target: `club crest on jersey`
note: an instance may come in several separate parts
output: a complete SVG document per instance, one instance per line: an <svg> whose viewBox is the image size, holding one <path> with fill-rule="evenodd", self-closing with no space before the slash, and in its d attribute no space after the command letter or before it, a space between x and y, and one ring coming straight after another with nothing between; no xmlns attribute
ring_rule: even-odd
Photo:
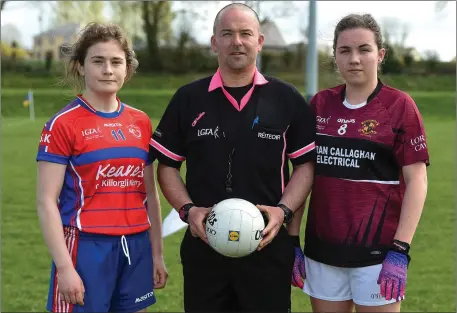
<svg viewBox="0 0 457 313"><path fill-rule="evenodd" d="M130 133L135 137L139 139L140 139L142 135L141 132L140 128L137 126L132 124L128 126L128 130L129 132Z"/></svg>
<svg viewBox="0 0 457 313"><path fill-rule="evenodd" d="M364 135L370 135L378 133L375 130L375 129L379 124L380 123L375 120L368 120L361 122L362 126L362 128L358 130Z"/></svg>

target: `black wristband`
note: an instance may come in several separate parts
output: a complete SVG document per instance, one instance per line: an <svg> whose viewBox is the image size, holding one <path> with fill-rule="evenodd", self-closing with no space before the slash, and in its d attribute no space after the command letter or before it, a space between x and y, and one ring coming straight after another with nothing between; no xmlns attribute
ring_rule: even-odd
<svg viewBox="0 0 457 313"><path fill-rule="evenodd" d="M410 263L411 262L411 258L409 254L410 246L408 243L397 240L393 240L390 250L405 255L408 261L408 267Z"/></svg>
<svg viewBox="0 0 457 313"><path fill-rule="evenodd" d="M391 245L391 250L407 255L408 255L410 250L410 246L408 243L397 240L393 240L392 247Z"/></svg>

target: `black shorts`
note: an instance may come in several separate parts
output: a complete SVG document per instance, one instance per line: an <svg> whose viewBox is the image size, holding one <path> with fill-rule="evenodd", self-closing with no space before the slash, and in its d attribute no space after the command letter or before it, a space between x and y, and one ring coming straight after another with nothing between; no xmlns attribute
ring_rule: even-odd
<svg viewBox="0 0 457 313"><path fill-rule="evenodd" d="M257 251L248 256L240 258L230 258L222 256L200 239L193 237L188 229L185 234L182 242L180 251L183 268L184 284L184 312L226 312L230 311L269 312L290 312L291 306L291 278L294 260L294 242L283 225L274 240L261 251Z"/></svg>

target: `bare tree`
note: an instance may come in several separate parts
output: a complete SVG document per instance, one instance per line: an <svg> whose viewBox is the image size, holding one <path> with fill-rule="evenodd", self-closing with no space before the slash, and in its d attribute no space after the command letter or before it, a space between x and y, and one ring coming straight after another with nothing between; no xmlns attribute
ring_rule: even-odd
<svg viewBox="0 0 457 313"><path fill-rule="evenodd" d="M406 22L404 23L399 19L395 17L386 17L381 20L381 26L383 33L384 41L390 46L394 48L397 55L401 57L405 54L406 48L406 42L408 37L410 33L410 25Z"/></svg>
<svg viewBox="0 0 457 313"><path fill-rule="evenodd" d="M380 22L382 31L382 34L386 43L392 44L397 36L398 29L400 28L400 21L398 18L392 17L383 17Z"/></svg>
<svg viewBox="0 0 457 313"><path fill-rule="evenodd" d="M199 19L205 20L206 16L203 15L199 12L193 8L193 4L189 3L189 7L180 9L176 11L177 29L176 42L178 49L184 51L188 43L192 41L193 34L195 30L195 21Z"/></svg>
<svg viewBox="0 0 457 313"><path fill-rule="evenodd" d="M160 51L159 46L160 40L164 40L166 42L170 42L172 35L171 23L175 16L171 9L171 3L168 1L144 1L142 4L142 8L143 26L146 37L146 40L149 58L154 61L149 64L150 69L157 71L162 70L163 66L160 56Z"/></svg>
<svg viewBox="0 0 457 313"><path fill-rule="evenodd" d="M15 42L21 46L23 44L21 31L16 25L12 24L5 24L7 25L2 25L1 30L1 40L11 46L13 42Z"/></svg>
<svg viewBox="0 0 457 313"><path fill-rule="evenodd" d="M424 54L424 58L427 70L430 72L434 72L439 62L439 55L437 51L433 50L425 50L423 56Z"/></svg>
<svg viewBox="0 0 457 313"><path fill-rule="evenodd" d="M50 4L52 8L51 12L52 12L51 24L56 26L68 23L76 23L87 24L91 22L104 22L104 17L103 13L104 5L104 1L56 1L55 4Z"/></svg>
<svg viewBox="0 0 457 313"><path fill-rule="evenodd" d="M177 17L177 21L181 24L177 26L179 30L182 26L183 28L182 22L187 23L191 28L186 30L186 32L194 33L199 31L206 30L212 23L214 18L211 14L213 10L217 9L221 1L210 1L206 2L198 1L174 1L174 9ZM183 22L188 20L190 23Z"/></svg>
<svg viewBox="0 0 457 313"><path fill-rule="evenodd" d="M142 18L141 3L140 1L109 1L109 5L110 5L113 11L113 15L112 22L118 25L131 37L134 42L141 39L144 39L143 24Z"/></svg>
<svg viewBox="0 0 457 313"><path fill-rule="evenodd" d="M306 42L308 41L309 33L308 35L309 29L309 23L308 25L309 19L309 11L305 9L304 11L300 11L298 15L298 17L301 22L300 24L301 26L299 30L304 42Z"/></svg>
<svg viewBox="0 0 457 313"><path fill-rule="evenodd" d="M296 12L297 8L292 2L286 1L278 3L274 2L273 6L271 5L273 2L265 1L240 1L249 6L256 11L262 24L266 21L271 20L278 18L283 18L292 16Z"/></svg>
<svg viewBox="0 0 457 313"><path fill-rule="evenodd" d="M43 17L45 10L49 16L44 19L48 21L50 26L56 26L68 23L78 23L83 25L92 22L104 22L105 18L103 12L106 1L25 1L26 5L32 6L39 9L41 18Z"/></svg>

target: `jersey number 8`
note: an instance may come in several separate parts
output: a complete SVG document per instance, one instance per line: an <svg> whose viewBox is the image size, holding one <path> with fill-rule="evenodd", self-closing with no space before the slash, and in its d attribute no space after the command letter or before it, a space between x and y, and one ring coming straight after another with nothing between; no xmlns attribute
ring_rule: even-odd
<svg viewBox="0 0 457 313"><path fill-rule="evenodd" d="M348 124L342 124L338 130L338 134L340 135L344 135L346 133L347 125Z"/></svg>

